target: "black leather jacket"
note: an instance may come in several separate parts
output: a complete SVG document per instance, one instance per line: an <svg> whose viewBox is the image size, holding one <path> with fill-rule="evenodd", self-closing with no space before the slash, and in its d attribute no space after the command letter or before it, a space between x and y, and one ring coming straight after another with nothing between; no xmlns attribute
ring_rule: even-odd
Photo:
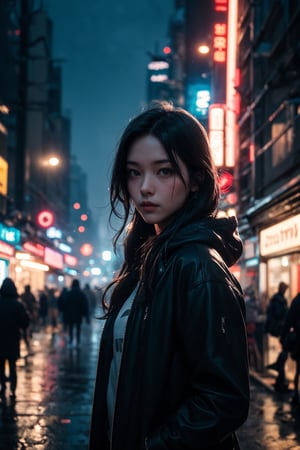
<svg viewBox="0 0 300 450"><path fill-rule="evenodd" d="M241 243L235 231L236 219L214 219L210 218L193 223L181 230L162 252L161 260L157 268L157 278L151 300L146 302L143 286L139 288L128 319L119 378L111 444L108 440L106 422L106 394L112 349L113 325L117 311L107 319L101 341L90 434L90 450L141 450L146 448L150 450L183 449L235 449L233 441L234 433L247 418L249 403L249 388L246 337L244 321L244 301L240 286L226 266L235 263L241 252Z"/></svg>

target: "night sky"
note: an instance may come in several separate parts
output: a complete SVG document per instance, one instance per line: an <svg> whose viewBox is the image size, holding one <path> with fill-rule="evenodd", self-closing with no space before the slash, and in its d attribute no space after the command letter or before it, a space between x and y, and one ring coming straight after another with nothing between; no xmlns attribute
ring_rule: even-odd
<svg viewBox="0 0 300 450"><path fill-rule="evenodd" d="M63 111L70 111L72 119L72 152L88 176L89 207L95 217L101 220L101 235L106 233L108 210L108 182L113 155L119 138L129 119L140 111L146 100L146 67L149 60L148 52L154 52L156 46L162 47L168 43L168 23L173 10L174 0L112 0L108 2L103 0L46 0L45 4L50 17L53 21L53 58L63 59Z"/></svg>

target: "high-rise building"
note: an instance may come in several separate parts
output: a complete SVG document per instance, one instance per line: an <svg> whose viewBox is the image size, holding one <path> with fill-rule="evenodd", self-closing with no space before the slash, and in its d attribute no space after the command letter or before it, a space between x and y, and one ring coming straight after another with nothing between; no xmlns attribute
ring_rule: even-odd
<svg viewBox="0 0 300 450"><path fill-rule="evenodd" d="M246 0L239 0L238 5L238 60L239 82L235 88L240 97L240 112L238 116L239 152L238 166L239 180L240 230L245 249L241 262L241 279L244 286L256 283L262 311L266 309L268 301L277 290L279 282L283 281L289 286L286 296L289 301L300 291L300 156L299 142L300 124L299 120L300 106L300 60L299 53L300 31L300 3L291 0L250 2ZM274 339L268 337L264 344L266 362L275 361L279 348ZM292 368L291 360L286 367Z"/></svg>
<svg viewBox="0 0 300 450"><path fill-rule="evenodd" d="M0 5L0 54L1 58L0 71L0 188L0 226L4 235L14 237L14 243L21 252L19 261L15 256L16 250L10 243L0 241L2 250L0 254L0 278L9 275L14 279L21 290L24 284L32 284L33 290L42 289L47 282L54 283L64 272L64 252L58 247L67 239L69 231L70 193L70 134L71 120L62 110L62 80L60 63L52 58L52 38L53 26L43 6L43 2L22 0L13 1L3 0ZM7 186L3 183L7 177ZM51 225L53 230L48 233ZM72 253L72 248L67 249Z"/></svg>

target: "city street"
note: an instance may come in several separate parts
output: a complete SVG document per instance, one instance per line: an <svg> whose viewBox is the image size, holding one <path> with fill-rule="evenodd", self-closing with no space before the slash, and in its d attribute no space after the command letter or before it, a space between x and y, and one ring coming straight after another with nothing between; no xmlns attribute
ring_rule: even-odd
<svg viewBox="0 0 300 450"><path fill-rule="evenodd" d="M0 450L34 449L39 450L87 450L90 417L99 339L101 333L102 321L93 320L90 325L84 323L81 347L69 349L64 334L58 329L53 335L50 327L45 331L34 333L32 341L32 355L27 358L21 358L18 370L17 399L13 401L7 396L6 404L0 404ZM293 450L300 449L300 409L289 405L290 393L281 394L275 393L260 383L252 380L251 385L252 402L249 418L238 434L242 450ZM27 351L23 348L23 355Z"/></svg>
<svg viewBox="0 0 300 450"><path fill-rule="evenodd" d="M49 450L87 449L89 426L99 339L102 323L95 319L90 325L83 323L81 349L68 348L66 338L62 332L52 333L51 327L48 327L47 332L34 333L31 344L32 355L25 359L21 357L18 371L18 383L15 402L7 396L6 404L0 404L0 450L26 449ZM23 352L27 352L23 347Z"/></svg>

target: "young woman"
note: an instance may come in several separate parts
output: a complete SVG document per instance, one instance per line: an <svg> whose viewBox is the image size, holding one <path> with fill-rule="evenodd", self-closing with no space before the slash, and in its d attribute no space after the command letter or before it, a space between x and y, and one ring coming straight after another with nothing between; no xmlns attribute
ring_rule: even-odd
<svg viewBox="0 0 300 450"><path fill-rule="evenodd" d="M241 256L242 245L237 232L235 219L219 219L215 218L219 197L218 178L205 130L188 112L165 103L161 103L143 112L129 123L120 141L113 168L110 190L112 213L121 216L119 205L123 206L123 223L115 238L115 245L125 229L124 263L118 276L112 284L105 325L101 341L91 423L90 450L123 449L139 450L196 449L239 449L234 431L246 420L249 403L249 391L243 292L228 268Z"/></svg>

